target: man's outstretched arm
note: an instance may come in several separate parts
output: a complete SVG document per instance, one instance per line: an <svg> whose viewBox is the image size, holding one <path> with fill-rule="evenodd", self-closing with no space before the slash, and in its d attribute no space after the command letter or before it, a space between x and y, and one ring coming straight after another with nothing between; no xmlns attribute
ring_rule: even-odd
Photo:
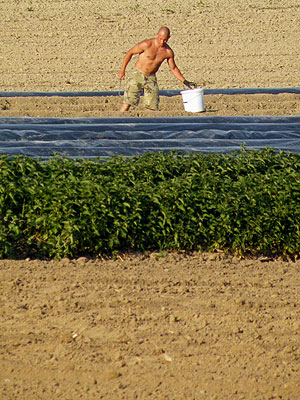
<svg viewBox="0 0 300 400"><path fill-rule="evenodd" d="M194 87L194 88L198 85L194 82L191 82L186 80L177 66L174 59L174 55L173 57L168 58L168 64L170 68L171 71L175 77L185 85L190 88L190 89Z"/></svg>

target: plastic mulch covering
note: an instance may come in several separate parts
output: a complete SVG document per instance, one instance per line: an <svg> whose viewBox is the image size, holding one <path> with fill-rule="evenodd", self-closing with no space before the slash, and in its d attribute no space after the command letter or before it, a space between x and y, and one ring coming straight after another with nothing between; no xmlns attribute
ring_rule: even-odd
<svg viewBox="0 0 300 400"><path fill-rule="evenodd" d="M131 156L154 151L168 151L175 150L187 153L194 152L215 152L224 153L238 150L243 146L249 150L268 147L300 154L300 116L278 117L212 117L196 116L194 117L138 118L129 117L115 118L42 118L18 117L0 118L0 154L29 156L41 158L48 158L56 154L74 158L109 157L113 155ZM205 90L205 93L272 93L287 92L300 93L300 88L290 88L286 89L225 89ZM42 96L42 92L30 93L5 93L1 92L0 97L35 95ZM84 95L114 95L120 92L93 92L80 94ZM79 96L78 92L69 93L55 92L43 95ZM176 95L179 91L160 91L165 95Z"/></svg>

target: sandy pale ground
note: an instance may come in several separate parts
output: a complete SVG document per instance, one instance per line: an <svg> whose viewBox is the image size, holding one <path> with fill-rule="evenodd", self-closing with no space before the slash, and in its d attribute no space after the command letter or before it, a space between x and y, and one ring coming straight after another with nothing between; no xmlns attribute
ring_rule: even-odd
<svg viewBox="0 0 300 400"><path fill-rule="evenodd" d="M300 386L300 263L269 259L242 260L217 254L151 254L147 255L121 256L116 260L85 260L40 261L36 260L0 260L0 398L4 400L150 399L239 400L299 400ZM296 0L177 0L158 2L147 0L7 0L1 0L1 64L0 91L86 91L119 90L118 72L125 52L138 41L155 35L160 25L168 25L173 33L169 43L175 52L177 64L187 79L196 81L201 88L250 87L287 87L299 85L299 30L300 6ZM90 117L119 116L120 97L96 98L0 98L0 116ZM279 95L205 96L206 112L199 115L299 115L299 96L290 94ZM127 116L186 116L180 96L161 99L161 110L153 115L143 110L142 104ZM158 74L160 89L184 89L164 65Z"/></svg>
<svg viewBox="0 0 300 400"><path fill-rule="evenodd" d="M174 0L160 2L145 0L5 0L1 0L1 68L0 91L42 90L47 91L54 90L71 91L118 90L119 84L117 76L125 52L137 42L155 35L161 25L169 26L172 34L169 43L175 52L177 64L187 79L196 81L200 87L276 87L299 86L299 20L300 4L295 0ZM168 66L164 65L158 75L161 89L176 89L183 87L168 71Z"/></svg>

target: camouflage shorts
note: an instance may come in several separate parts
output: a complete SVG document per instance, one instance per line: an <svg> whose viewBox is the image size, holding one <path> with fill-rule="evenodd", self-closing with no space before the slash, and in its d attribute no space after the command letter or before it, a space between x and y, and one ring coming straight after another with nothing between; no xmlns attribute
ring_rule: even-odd
<svg viewBox="0 0 300 400"><path fill-rule="evenodd" d="M159 102L159 90L156 77L155 75L146 75L135 69L131 74L126 84L124 96L124 103L132 105L138 105L139 103L142 90L144 90L144 106L149 109L158 110Z"/></svg>

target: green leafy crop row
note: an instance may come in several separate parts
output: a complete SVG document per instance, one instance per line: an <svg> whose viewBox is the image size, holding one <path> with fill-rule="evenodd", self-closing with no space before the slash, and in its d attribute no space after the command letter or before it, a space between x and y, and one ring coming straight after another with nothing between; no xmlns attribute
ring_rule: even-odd
<svg viewBox="0 0 300 400"><path fill-rule="evenodd" d="M300 251L300 156L296 154L276 153L270 149L259 151L242 151L229 154L193 154L186 156L175 153L153 153L131 158L115 157L106 162L99 160L73 160L57 157L46 162L26 157L0 157L0 258L24 256L53 258L74 257L81 255L94 256L129 250L190 250L197 249L211 251L218 249L235 253L298 255Z"/></svg>

